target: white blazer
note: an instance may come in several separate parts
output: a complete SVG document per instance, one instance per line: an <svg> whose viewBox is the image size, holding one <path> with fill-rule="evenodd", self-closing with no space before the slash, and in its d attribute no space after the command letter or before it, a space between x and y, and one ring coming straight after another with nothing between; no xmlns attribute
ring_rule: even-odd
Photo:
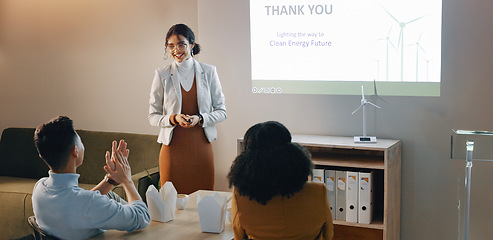
<svg viewBox="0 0 493 240"><path fill-rule="evenodd" d="M176 69L175 64L170 64L166 66L156 69L150 93L148 122L153 126L161 127L157 142L168 145L171 141L173 130L175 126L172 126L169 119L172 114L177 114L181 113L182 107L182 100L181 87L179 82L175 75ZM195 66L195 75L199 113L203 116L203 122L202 126L209 143L217 138L217 131L215 124L225 120L227 115L226 112L225 100L215 66L201 63L193 59Z"/></svg>

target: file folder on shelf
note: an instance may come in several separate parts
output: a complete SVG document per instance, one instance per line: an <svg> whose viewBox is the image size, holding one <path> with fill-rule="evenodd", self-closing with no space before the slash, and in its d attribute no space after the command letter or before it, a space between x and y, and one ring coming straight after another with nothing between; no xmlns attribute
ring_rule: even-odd
<svg viewBox="0 0 493 240"><path fill-rule="evenodd" d="M358 222L358 191L359 193L358 183L359 181L358 172L348 171L347 173L346 206L346 221L355 223Z"/></svg>
<svg viewBox="0 0 493 240"><path fill-rule="evenodd" d="M346 209L345 211L346 205L346 187L347 189L346 182L346 171L336 171L336 177L337 181L336 188L336 220L341 220L345 221L346 219Z"/></svg>
<svg viewBox="0 0 493 240"><path fill-rule="evenodd" d="M359 197L358 223L369 224L371 223L373 216L373 172L360 172L359 175Z"/></svg>
<svg viewBox="0 0 493 240"><path fill-rule="evenodd" d="M333 219L335 219L336 215L335 209L336 205L336 175L335 170L325 170L325 182L327 190L327 196L329 203L332 216Z"/></svg>
<svg viewBox="0 0 493 240"><path fill-rule="evenodd" d="M313 169L313 181L317 182L324 183L324 169L319 169L315 168L317 169Z"/></svg>

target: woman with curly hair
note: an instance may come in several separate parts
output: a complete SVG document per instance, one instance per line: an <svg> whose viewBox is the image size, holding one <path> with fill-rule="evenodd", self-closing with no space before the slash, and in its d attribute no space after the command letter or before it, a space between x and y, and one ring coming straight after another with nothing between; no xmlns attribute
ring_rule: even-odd
<svg viewBox="0 0 493 240"><path fill-rule="evenodd" d="M303 147L291 141L291 135L287 128L275 120L254 125L245 133L243 152L237 156L228 175L229 187L234 186L232 208L232 218L235 240L249 239L318 240L329 240L333 238L333 225L325 184L308 181L312 176L313 165L310 158L310 153Z"/></svg>

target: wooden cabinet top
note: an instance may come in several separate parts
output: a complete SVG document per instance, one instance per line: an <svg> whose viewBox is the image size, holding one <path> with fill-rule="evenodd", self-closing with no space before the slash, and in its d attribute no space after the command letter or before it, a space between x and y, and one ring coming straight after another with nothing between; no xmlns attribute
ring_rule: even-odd
<svg viewBox="0 0 493 240"><path fill-rule="evenodd" d="M292 134L292 141L300 144L304 146L311 146L318 147L316 146L330 147L351 149L374 150L378 150L382 151L392 147L392 146L400 144L400 140L384 139L377 139L377 143L354 143L354 137L326 136L318 135L314 135ZM239 138L237 141L242 142L243 138Z"/></svg>

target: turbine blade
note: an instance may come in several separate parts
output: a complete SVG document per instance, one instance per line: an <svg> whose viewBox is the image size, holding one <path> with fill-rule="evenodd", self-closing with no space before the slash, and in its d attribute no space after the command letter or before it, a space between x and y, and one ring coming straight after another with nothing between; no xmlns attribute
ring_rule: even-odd
<svg viewBox="0 0 493 240"><path fill-rule="evenodd" d="M369 104L380 109L382 108L378 106L377 105L370 102L366 102Z"/></svg>
<svg viewBox="0 0 493 240"><path fill-rule="evenodd" d="M357 111L361 109L361 106L362 108L364 104L361 104L356 110L352 112L352 115L357 112Z"/></svg>
<svg viewBox="0 0 493 240"><path fill-rule="evenodd" d="M413 22L418 20L426 16L422 16L418 18L417 18L406 23L405 22L406 25Z"/></svg>
<svg viewBox="0 0 493 240"><path fill-rule="evenodd" d="M362 94L362 99L365 99L364 93L364 89L362 84L361 88Z"/></svg>
<svg viewBox="0 0 493 240"><path fill-rule="evenodd" d="M388 40L388 41L393 48L396 49L396 48L392 42L393 41Z"/></svg>
<svg viewBox="0 0 493 240"><path fill-rule="evenodd" d="M398 24L400 23L393 15L384 8L384 12L385 11L389 14L391 18L395 20Z"/></svg>

